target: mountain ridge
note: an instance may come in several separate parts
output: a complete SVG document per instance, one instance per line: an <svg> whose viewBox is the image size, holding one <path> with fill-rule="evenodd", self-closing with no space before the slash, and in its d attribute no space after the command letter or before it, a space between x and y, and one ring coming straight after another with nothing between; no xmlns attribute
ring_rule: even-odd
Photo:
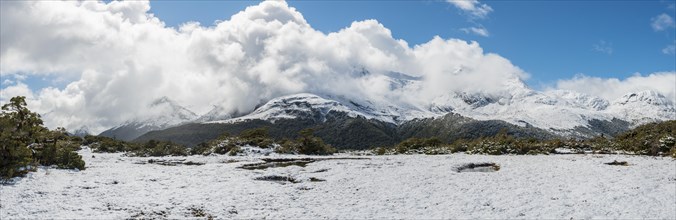
<svg viewBox="0 0 676 220"><path fill-rule="evenodd" d="M261 122L249 123L249 121L264 121L269 126L275 126L276 122L281 120L293 124L289 120L304 121L296 124L318 126L324 123L337 125L336 117L344 121L362 120L365 127L380 124L399 128L417 121L441 121L449 115L457 115L477 121L491 121L487 124L507 124L517 126L523 130L538 129L537 136L545 137L544 132L557 136L576 138L588 138L600 135L611 136L617 133L645 123L676 119L676 109L673 103L663 95L653 90L643 90L628 93L618 99L611 101L595 96L567 90L536 91L529 88L519 79L504 81L505 91L496 93L490 93L479 91L459 91L444 93L429 101L409 102L395 101L386 97L375 98L349 96L321 93L298 93L279 96L263 102L248 114L232 114L216 104L213 109L202 116L198 116L166 97L159 98L150 105L150 110L156 106L168 106L164 116L132 120L122 125L106 131L100 135L113 137L117 134L127 139L135 139L148 132L161 130L186 124L204 124L208 127L217 124L261 124ZM403 89L422 86L420 78L397 72L373 73L363 69L359 74L365 77L385 77L390 86ZM457 121L445 120L449 124Z"/></svg>

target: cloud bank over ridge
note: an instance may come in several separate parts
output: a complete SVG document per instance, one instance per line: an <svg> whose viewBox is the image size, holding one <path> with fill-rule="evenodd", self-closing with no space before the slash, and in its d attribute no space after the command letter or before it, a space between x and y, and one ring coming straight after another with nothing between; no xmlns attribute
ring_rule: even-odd
<svg viewBox="0 0 676 220"><path fill-rule="evenodd" d="M392 38L391 31L375 20L356 21L340 31L325 34L312 28L299 12L284 2L272 1L249 7L212 27L203 27L196 23L187 23L178 28L166 27L163 22L149 13L150 3L146 1L113 2L107 3L95 2L1 1L0 71L3 81L8 80L14 82L1 91L0 103L15 95L27 95L31 108L43 114L48 127L63 126L69 129L76 129L84 125L97 132L151 112L147 112L147 105L157 98L166 96L199 114L204 113L215 106L234 112L248 112L263 102L278 96L304 92L366 98L374 100L385 99L403 103L421 104L453 91L479 92L493 94L509 93L506 83L526 87L521 81L528 78L528 74L505 58L493 53L485 53L478 43L437 37L424 44L410 45L404 40ZM52 75L63 75L76 79L63 88L49 88L33 91L19 79L25 74ZM391 88L383 74L389 72L399 72L421 77L423 82L421 87ZM573 86L578 78L560 82L560 87L586 92L589 88ZM674 100L673 88L659 87L656 89ZM615 94L610 95L599 93L603 97L612 98ZM662 73L674 77L676 73ZM366 69L372 74L362 74ZM644 80L653 80L649 75Z"/></svg>

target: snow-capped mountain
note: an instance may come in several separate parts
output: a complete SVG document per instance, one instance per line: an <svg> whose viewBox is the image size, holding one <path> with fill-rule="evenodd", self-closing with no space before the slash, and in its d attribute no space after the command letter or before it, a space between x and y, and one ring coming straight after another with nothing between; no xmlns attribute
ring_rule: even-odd
<svg viewBox="0 0 676 220"><path fill-rule="evenodd" d="M232 123L255 119L267 120L273 122L280 119L307 118L324 119L329 112L340 112L352 117L360 117L377 120L398 125L414 119L439 117L452 113L479 120L501 120L518 126L531 126L566 136L589 136L603 133L603 131L582 134L578 131L582 129L594 131L592 121L610 122L619 120L628 122L633 126L653 121L676 120L676 111L673 103L662 95L650 90L633 92L611 102L601 98L572 91L558 90L541 92L530 89L521 80L515 79L504 82L505 92L499 93L465 92L456 92L450 91L433 99L425 104L399 103L385 99L371 100L364 98L348 98L340 96L303 93L283 96L272 99L248 115L226 120L213 121L210 123ZM387 77L392 88L403 88L409 86L420 86L420 79L400 73L385 73L382 77ZM372 74L365 70L363 75Z"/></svg>
<svg viewBox="0 0 676 220"><path fill-rule="evenodd" d="M232 114L228 112L221 106L213 106L213 108L208 112L198 117L195 121L198 122L205 122L214 121L225 120L233 118L233 114Z"/></svg>
<svg viewBox="0 0 676 220"><path fill-rule="evenodd" d="M162 97L149 104L145 115L128 121L121 125L107 130L101 133L100 135L124 140L132 140L150 131L159 130L183 124L195 120L198 116L191 111L175 102L167 97Z"/></svg>
<svg viewBox="0 0 676 220"><path fill-rule="evenodd" d="M651 90L645 90L628 93L613 101L606 111L623 119L636 124L642 124L650 122L676 119L676 108L674 107L674 103L661 94Z"/></svg>
<svg viewBox="0 0 676 220"><path fill-rule="evenodd" d="M284 95L268 100L259 100L263 104L248 113L241 114L230 112L219 106L199 117L165 97L157 100L150 105L149 112L155 112L154 116L133 120L103 133L102 135L131 140L149 131L175 127L189 122L205 125L204 127L189 125L174 130L186 131L206 128L220 130L233 128L233 132L252 126L275 126L276 122L283 120L286 126L293 124L297 126L317 126L323 123L330 123L325 126L347 126L339 120L361 119L360 126L373 126L383 128L382 133L392 136L387 140L396 141L403 134L410 133L411 122L420 119L432 119L433 126L451 128L438 123L453 123L457 121L494 121L489 123L473 123L477 126L488 127L497 132L496 126L505 128L507 123L524 129L510 128L519 134L535 134L544 138L543 133L572 137L590 137L598 135L612 135L643 123L676 119L676 109L673 102L657 92L649 90L632 92L616 100L611 101L579 92L561 90L537 91L529 88L521 80L514 78L503 82L503 88L499 92L469 91L449 91L427 100L423 99L408 102L389 97L360 97L332 94L321 92ZM365 77L378 77L395 90L418 89L423 87L423 79L401 73L389 72L376 74L363 70L355 74ZM441 120L451 114L461 118L457 120ZM414 129L426 129L424 124L416 122ZM461 130L472 131L478 130L465 128ZM348 126L340 129L356 129ZM153 134L157 137L161 137L165 134ZM303 122L289 122L294 120Z"/></svg>
<svg viewBox="0 0 676 220"><path fill-rule="evenodd" d="M350 117L361 117L367 119L373 119L394 124L399 124L411 120L419 118L425 118L437 116L431 112L422 110L411 105L397 106L390 103L376 103L375 101L352 99L327 95L322 96L308 93L301 93L276 98L269 101L249 114L244 116L225 120L213 121L208 123L232 123L255 119L265 120L273 122L280 119L311 118L320 121L325 121L328 113L343 113Z"/></svg>
<svg viewBox="0 0 676 220"><path fill-rule="evenodd" d="M79 137L84 137L91 134L90 131L90 130L87 126L83 126L78 129L69 133L71 133L71 135Z"/></svg>

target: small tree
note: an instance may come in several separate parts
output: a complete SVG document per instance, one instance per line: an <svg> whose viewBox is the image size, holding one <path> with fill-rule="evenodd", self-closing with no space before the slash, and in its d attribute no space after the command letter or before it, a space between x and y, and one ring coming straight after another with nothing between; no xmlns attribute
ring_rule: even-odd
<svg viewBox="0 0 676 220"><path fill-rule="evenodd" d="M33 161L33 152L28 148L29 144L38 142L38 134L46 130L43 126L39 114L31 112L27 107L25 97L21 96L10 98L10 102L2 106L2 112L0 115L0 177L9 178L22 175L32 169Z"/></svg>
<svg viewBox="0 0 676 220"><path fill-rule="evenodd" d="M314 130L309 128L308 129L304 129L299 132L300 136L297 141L299 145L298 153L302 154L315 155L324 155L333 154L336 150L332 146L325 144L321 138L314 136Z"/></svg>
<svg viewBox="0 0 676 220"><path fill-rule="evenodd" d="M18 96L10 99L10 102L2 106L0 116L0 177L5 178L9 178L22 175L30 171L34 170L35 165L57 165L61 168L73 168L84 169L84 162L78 154L73 151L77 149L67 136L65 129L59 128L54 131L50 131L44 126L39 114L30 111L27 107L25 97Z"/></svg>

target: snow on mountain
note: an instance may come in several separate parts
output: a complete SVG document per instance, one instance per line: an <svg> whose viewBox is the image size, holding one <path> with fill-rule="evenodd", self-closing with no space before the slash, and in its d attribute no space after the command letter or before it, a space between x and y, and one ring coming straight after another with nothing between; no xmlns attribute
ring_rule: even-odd
<svg viewBox="0 0 676 220"><path fill-rule="evenodd" d="M82 137L84 137L91 134L90 131L90 130L87 126L83 126L78 129L74 131L70 132L73 136Z"/></svg>
<svg viewBox="0 0 676 220"><path fill-rule="evenodd" d="M393 123L398 123L413 119L405 117L408 115L418 115L425 112L408 109L404 109L389 105L381 106L373 102L365 101L350 100L343 97L322 97L318 95L306 93L300 93L276 98L269 101L248 115L232 119L216 121L212 121L212 123L229 123L254 119L268 120L273 122L280 119L311 118L322 121L326 120L326 116L331 112L338 113L344 113L349 117L361 117ZM436 116L433 114L424 115L430 117ZM402 112L407 112L411 114L402 114ZM415 118L424 118L422 116Z"/></svg>
<svg viewBox="0 0 676 220"><path fill-rule="evenodd" d="M125 140L132 140L141 135L150 131L164 129L186 123L197 119L197 115L191 111L175 102L167 97L162 97L149 104L144 114L126 122L121 125L102 132L100 135Z"/></svg>
<svg viewBox="0 0 676 220"><path fill-rule="evenodd" d="M349 109L348 107L336 101L325 99L313 94L302 93L292 95L279 97L271 100L264 104L248 115L233 119L215 122L231 122L252 119L259 119L273 121L273 122L280 119L291 119L299 117L309 117L324 116L332 111L337 112L347 112L349 117L365 116L363 113Z"/></svg>
<svg viewBox="0 0 676 220"><path fill-rule="evenodd" d="M232 114L228 113L223 107L219 106L214 106L211 110L203 115L199 116L200 117L194 120L197 122L205 122L222 120L226 120L232 118Z"/></svg>
<svg viewBox="0 0 676 220"><path fill-rule="evenodd" d="M373 119L395 124L399 124L413 119L435 117L439 115L409 103L394 102L386 98L376 100L363 97L347 97L343 95L338 95L323 93L299 93L290 95L282 96L269 100L249 114L244 116L230 119L218 120L210 121L210 123L229 123L255 119L274 121L281 119L306 118L312 118L320 120L325 120L327 115L331 112L340 113L345 113L349 117L363 117L367 119ZM375 74L364 69L351 73L364 77L383 77L388 82L391 89L402 89L420 83L421 78L397 72L387 72Z"/></svg>
<svg viewBox="0 0 676 220"><path fill-rule="evenodd" d="M162 97L150 103L148 110L149 113L146 118L138 118L133 120L129 122L143 127L145 126L150 127L164 128L172 126L191 121L197 118L197 115L191 111L175 102L167 97Z"/></svg>
<svg viewBox="0 0 676 220"><path fill-rule="evenodd" d="M608 107L608 112L621 118L633 123L638 124L664 120L671 120L676 119L676 108L674 104L663 95L651 90L640 91L628 93L617 99Z"/></svg>
<svg viewBox="0 0 676 220"><path fill-rule="evenodd" d="M244 120L257 119L275 121L279 119L304 118L315 118L323 120L329 112L344 112L350 117L362 117L397 124L418 118L439 117L449 113L454 113L479 120L501 120L521 126L533 126L565 135L575 133L578 127L590 127L590 120L610 121L617 119L627 121L634 125L655 121L670 120L676 119L676 111L673 103L657 92L648 90L628 94L612 102L598 97L567 90L557 90L541 92L530 89L521 81L515 78L504 82L503 92L496 93L452 91L437 97L426 103L404 103L391 101L386 98L376 100L365 98L349 98L339 95L302 93L278 97L269 101L248 115L234 119L211 121L215 123L230 123ZM401 89L422 87L420 78L394 72L381 74L381 78L386 76L391 88ZM374 74L367 71L361 71L364 76Z"/></svg>
<svg viewBox="0 0 676 220"><path fill-rule="evenodd" d="M261 100L261 105L248 114L231 113L218 106L200 117L166 97L159 98L148 106L147 115L138 117L122 125L102 133L102 135L126 139L135 138L149 131L163 129L189 122L208 123L231 123L257 119L273 122L282 119L309 119L322 122L332 113L339 113L351 117L361 117L399 125L413 119L434 118L453 113L478 120L500 120L520 126L532 126L563 135L585 135L578 132L579 127L594 131L592 121L611 122L618 119L628 122L634 126L649 122L676 119L676 109L673 102L657 92L649 90L633 92L611 102L602 98L567 90L535 91L517 78L504 81L501 89L491 92L479 91L449 91L429 100L402 101L402 99L385 96L381 97L358 97L320 92L284 95L268 100ZM420 77L416 77L396 72L373 73L363 69L352 73L364 77L378 78L393 90L405 95L405 91L423 89L425 85Z"/></svg>
<svg viewBox="0 0 676 220"><path fill-rule="evenodd" d="M555 90L546 94L554 98L554 100L563 101L565 102L565 105L584 109L597 110L605 110L609 106L609 102L601 98L589 95L567 90Z"/></svg>

